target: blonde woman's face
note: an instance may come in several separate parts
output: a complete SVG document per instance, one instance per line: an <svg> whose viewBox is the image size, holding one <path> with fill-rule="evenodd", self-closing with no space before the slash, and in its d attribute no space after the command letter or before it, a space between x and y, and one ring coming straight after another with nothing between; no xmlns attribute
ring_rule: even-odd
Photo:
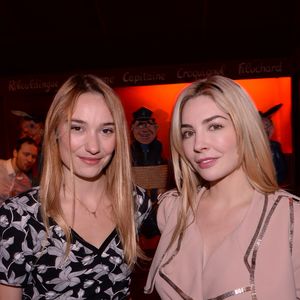
<svg viewBox="0 0 300 300"><path fill-rule="evenodd" d="M66 172L68 173L70 168L70 158L73 163L75 176L90 180L99 176L103 170L109 163L113 155L115 147L115 126L113 118L108 108L102 95L90 93L85 93L79 97L72 116L70 129L66 119L61 123L58 130L59 135L59 147L61 159Z"/></svg>
<svg viewBox="0 0 300 300"><path fill-rule="evenodd" d="M215 182L231 174L238 168L239 160L236 133L232 122L228 114L221 110L210 97L202 95L188 101L185 105L182 112L182 127L181 129L184 152L187 158L202 178L209 182Z"/></svg>

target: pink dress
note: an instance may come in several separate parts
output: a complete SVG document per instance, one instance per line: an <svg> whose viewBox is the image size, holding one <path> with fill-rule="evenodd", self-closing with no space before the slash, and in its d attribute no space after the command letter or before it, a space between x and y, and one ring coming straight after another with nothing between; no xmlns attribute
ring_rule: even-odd
<svg viewBox="0 0 300 300"><path fill-rule="evenodd" d="M155 286L161 298L166 299L223 300L221 299L244 300L291 300L300 299L300 204L296 197L284 191L279 191L274 194L264 195L255 190L252 202L243 220L235 230L223 240L219 246L211 255L204 266L203 261L203 256L201 232L190 215L190 224L181 237L168 249L168 245L176 223L179 198L174 191L166 195L160 205L158 213L158 224L163 233L151 266L144 293L150 293ZM204 189L201 189L198 199L200 199Z"/></svg>

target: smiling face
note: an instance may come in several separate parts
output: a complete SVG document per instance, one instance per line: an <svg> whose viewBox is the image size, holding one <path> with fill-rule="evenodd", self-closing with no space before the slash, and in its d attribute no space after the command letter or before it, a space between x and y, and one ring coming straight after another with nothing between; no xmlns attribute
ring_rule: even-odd
<svg viewBox="0 0 300 300"><path fill-rule="evenodd" d="M150 119L146 120L137 120L133 123L132 128L134 138L140 143L143 144L149 144L156 138L158 126L157 125L153 119Z"/></svg>
<svg viewBox="0 0 300 300"><path fill-rule="evenodd" d="M113 118L102 95L94 93L85 93L80 95L74 109L71 120L71 127L70 129L67 120L62 121L58 127L59 149L61 158L65 172L69 172L70 168L70 160L72 160L75 175L81 178L88 180L97 179L101 174L103 170L109 163L113 155L115 147L115 127Z"/></svg>
<svg viewBox="0 0 300 300"><path fill-rule="evenodd" d="M239 166L239 159L236 134L233 124L228 114L221 110L209 96L202 95L188 100L184 106L182 112L182 127L181 125L183 149L187 158L194 168L204 180L212 183L218 181L234 172Z"/></svg>

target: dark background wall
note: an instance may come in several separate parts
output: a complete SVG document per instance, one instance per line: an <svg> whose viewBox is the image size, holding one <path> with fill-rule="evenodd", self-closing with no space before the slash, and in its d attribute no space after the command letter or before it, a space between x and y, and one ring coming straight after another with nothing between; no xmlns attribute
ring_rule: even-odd
<svg viewBox="0 0 300 300"><path fill-rule="evenodd" d="M34 72L51 72L101 68L143 66L147 65L199 63L205 61L248 58L285 57L299 53L300 43L300 0L254 0L250 1L230 0L188 0L184 1L164 0L140 1L136 0L122 1L103 1L99 0L79 1L23 1L5 0L0 2L0 75Z"/></svg>

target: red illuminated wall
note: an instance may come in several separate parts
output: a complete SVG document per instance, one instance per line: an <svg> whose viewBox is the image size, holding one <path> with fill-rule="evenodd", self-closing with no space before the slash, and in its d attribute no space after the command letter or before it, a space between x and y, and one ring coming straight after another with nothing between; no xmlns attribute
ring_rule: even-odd
<svg viewBox="0 0 300 300"><path fill-rule="evenodd" d="M146 106L154 112L153 115L156 119L159 126L158 139L164 143L164 152L165 156L169 156L169 130L172 108L178 94L189 83L175 84L146 86L114 88L121 98L125 109L127 119L129 123L132 121L132 112L142 106ZM291 130L291 121L290 117L291 111L291 77L282 77L280 78L254 79L240 80L235 80L246 89L255 102L259 110L264 111L277 104L283 103L283 106L274 114L273 119L275 126L275 130L274 139L280 141L284 152L287 153L292 153Z"/></svg>

